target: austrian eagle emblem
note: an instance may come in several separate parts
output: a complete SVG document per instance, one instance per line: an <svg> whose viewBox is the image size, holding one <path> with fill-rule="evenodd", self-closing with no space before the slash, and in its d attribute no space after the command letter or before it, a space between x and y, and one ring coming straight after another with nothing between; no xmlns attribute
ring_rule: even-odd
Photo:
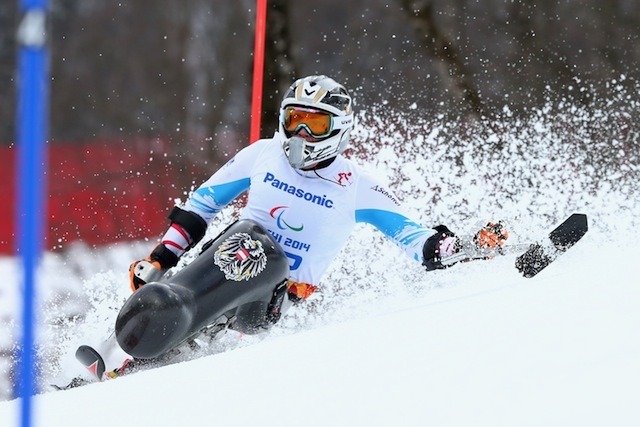
<svg viewBox="0 0 640 427"><path fill-rule="evenodd" d="M237 281L248 280L255 277L263 271L267 263L267 258L262 244L260 241L252 239L250 235L246 233L235 233L226 239L218 248L214 254L214 264L218 266L225 275L226 279Z"/></svg>

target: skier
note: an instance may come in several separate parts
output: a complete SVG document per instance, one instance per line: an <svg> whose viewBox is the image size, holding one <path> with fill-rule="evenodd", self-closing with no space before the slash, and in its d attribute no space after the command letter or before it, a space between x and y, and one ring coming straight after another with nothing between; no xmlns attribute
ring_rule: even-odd
<svg viewBox="0 0 640 427"><path fill-rule="evenodd" d="M130 284L134 293L120 311L114 333L96 349L83 344L76 352L76 357L99 380L114 378L136 370L138 364L153 363L180 350L173 345L191 345L190 333L216 333L228 328L255 333L273 326L290 305L308 299L318 288L322 275L345 242L355 224L361 222L372 224L428 271L447 267L462 260L485 258L504 252L508 232L501 222L489 223L475 234L470 242L464 242L444 225L426 228L407 217L393 192L371 175L341 155L347 147L354 123L351 98L344 87L326 76L309 76L293 83L282 100L278 131L272 138L260 140L243 149L197 189L182 207L174 207L168 216L172 224L148 257L130 265ZM235 291L209 294L210 288L204 288L207 298L217 301L219 313L204 313L204 322L214 319L215 324L206 323L203 330L192 318L203 313L183 306L182 302L193 304L195 293L179 284L155 283L170 268L176 266L180 257L203 238L208 224L218 212L246 190L250 196L239 221L206 245L199 257L174 276L189 272L191 279L210 275L240 281L247 274L257 281L252 284L266 290L269 301L249 299L232 303L248 303L249 309L243 316L237 315L245 305L229 305L229 298L236 298ZM586 215L574 214L549 234L550 249L538 244L526 244L525 252L516 259L516 267L527 277L533 277L585 234L588 228ZM276 281L264 280L268 267L263 270L265 243L276 256L269 264L277 269ZM237 230L248 225L259 228L264 244ZM256 270L235 270L230 277L226 267L242 265L246 262ZM60 390L75 387L90 381L78 376ZM225 290L238 289L221 279ZM209 251L215 246L213 262ZM127 353L126 346L139 354Z"/></svg>
<svg viewBox="0 0 640 427"><path fill-rule="evenodd" d="M290 276L286 301L297 302L306 299L317 290L324 272L342 247L356 223L362 222L371 224L398 245L411 258L423 264L427 270L444 268L442 260L455 254L461 249L460 239L445 226L426 228L411 220L404 212L399 200L390 189L342 154L348 146L354 123L352 100L345 88L329 77L314 75L295 81L285 94L280 106L279 129L272 138L259 140L243 149L197 189L182 207L174 207L168 217L172 223L159 243L145 260L135 261L130 268L131 287L134 291L145 284L148 272L139 275L143 265L162 272L176 265L180 257L203 238L208 224L217 213L245 191L250 193L240 219L252 219L266 228L282 246L289 260ZM484 248L502 246L509 234L501 223L489 224L474 236L475 244Z"/></svg>
<svg viewBox="0 0 640 427"><path fill-rule="evenodd" d="M182 287L169 287L156 283L140 290L147 283L155 282L169 269L177 265L179 258L203 238L209 222L226 206L247 190L250 195L239 219L255 221L278 242L284 253L280 258L283 273L264 313L260 311L249 326L251 334L266 329L277 322L290 305L306 300L317 290L323 274L344 244L356 223L370 223L399 246L406 254L429 270L444 268L465 257L455 256L470 244L482 248L499 248L509 236L502 223L490 223L475 234L472 243L464 243L444 225L427 228L410 219L391 190L370 174L341 155L347 147L354 120L351 97L343 86L326 76L310 76L294 81L281 102L278 132L271 138L262 139L241 150L196 190L182 207L174 207L168 217L172 223L159 243L147 258L130 265L130 284L134 294L120 311L114 333L96 348L80 345L75 356L99 379L117 377L136 370L136 365L152 362L154 357L134 357L126 349L149 355L170 355L172 344L182 342L182 326L191 324L183 316L190 318L192 312L174 305L181 297L177 293ZM250 239L238 243L228 261L233 266L260 252L260 244ZM241 323L213 325L214 334L218 327L242 330ZM75 378L67 388L83 384L87 380ZM225 263L214 259L214 263L222 270ZM151 317L148 310L159 312Z"/></svg>

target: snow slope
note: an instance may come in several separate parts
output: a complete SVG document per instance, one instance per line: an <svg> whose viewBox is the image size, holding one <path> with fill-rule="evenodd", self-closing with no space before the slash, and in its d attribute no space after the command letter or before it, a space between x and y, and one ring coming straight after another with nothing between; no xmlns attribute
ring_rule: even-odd
<svg viewBox="0 0 640 427"><path fill-rule="evenodd" d="M640 289L639 244L603 250L600 237L594 232L536 278L522 279L512 267L512 257L462 266L422 277L425 288L433 281L452 283L423 293L387 296L357 319L336 322L293 334L282 329L261 341L231 351L64 392L45 393L34 398L37 425L55 427L133 425L137 427L184 425L291 425L320 426L334 425L543 426L640 426ZM10 420L6 425L16 425L18 401L0 403L0 420Z"/></svg>

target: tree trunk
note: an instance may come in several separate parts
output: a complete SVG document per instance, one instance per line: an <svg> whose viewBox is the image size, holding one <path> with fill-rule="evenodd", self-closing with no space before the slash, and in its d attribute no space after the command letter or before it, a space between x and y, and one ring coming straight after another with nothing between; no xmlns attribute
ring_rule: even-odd
<svg viewBox="0 0 640 427"><path fill-rule="evenodd" d="M407 14L412 25L421 36L420 40L424 48L442 65L441 70L443 80L450 82L450 88L457 98L461 99L468 112L478 117L489 117L490 115L471 78L470 73L463 61L456 46L434 19L431 1L423 5L418 5L412 0L401 0L402 5Z"/></svg>

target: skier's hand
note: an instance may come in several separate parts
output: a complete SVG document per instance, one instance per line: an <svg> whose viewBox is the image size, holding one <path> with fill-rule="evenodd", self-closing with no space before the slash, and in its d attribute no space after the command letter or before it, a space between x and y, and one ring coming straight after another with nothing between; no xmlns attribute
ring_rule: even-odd
<svg viewBox="0 0 640 427"><path fill-rule="evenodd" d="M423 264L428 271L438 269L446 268L446 266L442 264L442 260L446 259L457 253L461 250L462 246L460 239L445 226L441 225L434 227L436 233L427 240L423 248Z"/></svg>
<svg viewBox="0 0 640 427"><path fill-rule="evenodd" d="M459 238L455 236L445 236L440 239L438 245L437 254L441 260L449 257L459 252L461 248L461 243Z"/></svg>
<svg viewBox="0 0 640 427"><path fill-rule="evenodd" d="M168 269L177 265L179 259L177 255L167 248L163 243L158 244L147 258L132 263L129 269L130 286L134 292L143 285L147 283L159 280Z"/></svg>
<svg viewBox="0 0 640 427"><path fill-rule="evenodd" d="M509 235L508 231L502 221L495 222L497 223L490 222L475 234L473 241L479 248L494 248L503 246Z"/></svg>
<svg viewBox="0 0 640 427"><path fill-rule="evenodd" d="M130 287L134 292L142 286L151 281L157 280L164 273L159 261L152 261L148 258L139 260L131 264L129 269Z"/></svg>

